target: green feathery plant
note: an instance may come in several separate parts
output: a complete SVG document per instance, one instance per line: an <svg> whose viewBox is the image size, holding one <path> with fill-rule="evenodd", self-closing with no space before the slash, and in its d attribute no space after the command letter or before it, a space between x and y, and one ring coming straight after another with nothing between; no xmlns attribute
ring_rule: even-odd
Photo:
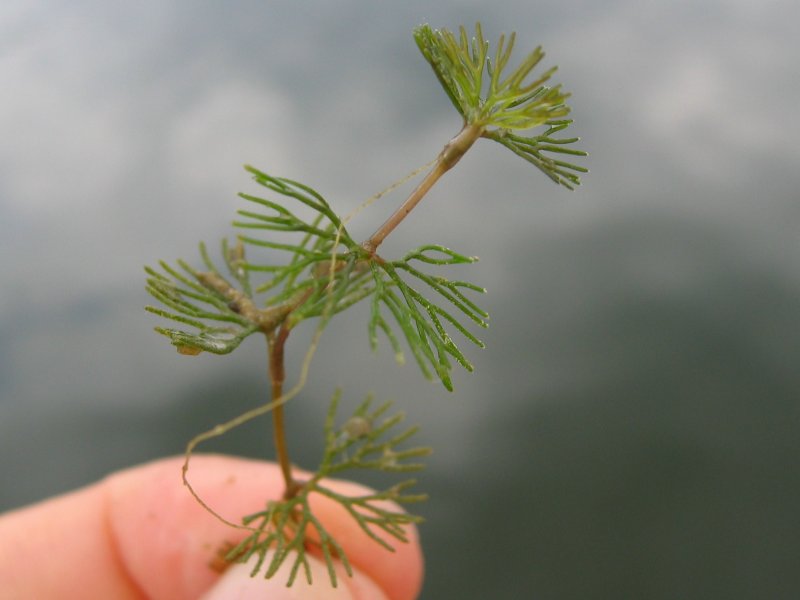
<svg viewBox="0 0 800 600"><path fill-rule="evenodd" d="M271 413L276 452L286 487L282 499L266 501L266 509L244 517L241 524L228 523L248 532L246 538L226 552L227 561L256 559L252 572L272 577L286 561L292 561L287 585L293 584L301 568L310 584L311 574L305 551L317 547L326 561L332 585L338 584L333 562L338 559L350 575L351 571L345 552L310 510L309 495L320 494L342 505L363 531L379 545L393 551L392 542L406 542L405 526L421 519L404 511L386 509L387 499L403 505L425 499L425 495L406 493L415 483L412 478L370 495L346 497L325 486L324 478L358 469L400 472L418 471L424 465L409 461L429 454L429 448L403 447L417 428L393 433L403 415L386 416L389 402L373 410L369 397L340 425L335 424L340 392L335 392L324 428L325 447L319 468L308 479L297 479L290 464L284 426L284 404L303 388L319 337L331 318L363 300L369 302L368 339L373 350L382 331L400 363L404 359L402 338L426 379L437 379L450 391L453 362L471 372L472 365L450 335L455 330L475 346L484 347L473 328L487 328L488 315L474 299L486 290L475 284L434 273L437 266L469 264L478 260L439 245L425 244L392 261L378 255L377 249L445 172L451 169L480 137L496 141L541 170L553 181L572 190L586 169L562 159L586 154L569 146L579 139L555 137L569 126L567 98L560 85L547 86L555 67L534 78L530 75L545 55L538 47L514 69L507 69L516 36L501 36L492 56L478 23L471 39L462 26L457 34L423 25L414 30L415 42L463 119L463 128L441 151L427 174L395 212L365 242L356 242L346 230L348 219L341 219L319 193L303 184L246 166L254 181L269 193L269 198L239 194L248 204L233 225L241 231L233 244L224 239L221 245L222 269L211 258L205 246L200 244L201 269L179 260L175 267L161 261L158 269L147 267L147 290L163 307L145 307L148 311L178 324L179 328L157 327L156 331L168 337L181 354L229 354L254 332L266 336L271 392L269 402L195 437L188 445L183 471L184 481L199 502L222 520L193 490L187 476L191 454L197 445L260 415ZM310 318L318 323L296 386L285 391L284 348L292 329ZM263 264L249 259L249 252L262 248L287 255L284 261Z"/></svg>

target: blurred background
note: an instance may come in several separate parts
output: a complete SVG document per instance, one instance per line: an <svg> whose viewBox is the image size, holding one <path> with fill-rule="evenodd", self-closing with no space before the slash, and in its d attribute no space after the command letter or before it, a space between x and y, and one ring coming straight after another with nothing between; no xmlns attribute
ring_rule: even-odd
<svg viewBox="0 0 800 600"><path fill-rule="evenodd" d="M482 304L492 315L484 352L466 347L477 371L455 373L456 394L424 381L413 364L396 367L387 344L370 354L363 307L335 320L322 341L307 388L288 407L291 455L300 465L315 465L325 405L337 385L354 403L371 390L398 403L435 451L419 484L432 498L420 508L428 571L422 598L800 598L800 157L798 3L786 0L455 1L422 2L154 1L128 3L3 0L0 17L0 509L13 508L93 481L114 469L182 451L189 437L264 401L266 378L262 342L250 339L232 356L183 357L152 330L142 266L162 259L197 261L196 242L230 235L238 191L252 190L244 162L318 188L341 214L436 155L461 122L410 37L416 24L451 28L481 20L488 39L516 29L520 54L542 43L572 99L574 131L590 154L585 185L572 194L491 141L478 144L383 247L386 257L432 241L482 258L462 275L490 289ZM205 450L272 457L268 420L250 424ZM408 190L404 189L360 216L350 227L355 238L367 237ZM304 349L301 341L290 346L288 378L292 381Z"/></svg>

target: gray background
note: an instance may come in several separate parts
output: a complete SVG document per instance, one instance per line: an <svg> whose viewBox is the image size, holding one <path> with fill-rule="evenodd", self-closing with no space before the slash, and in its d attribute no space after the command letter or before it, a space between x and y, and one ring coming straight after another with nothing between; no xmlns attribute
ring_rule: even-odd
<svg viewBox="0 0 800 600"><path fill-rule="evenodd" d="M434 157L461 123L411 39L411 28L422 22L452 28L481 19L489 39L514 28L523 51L541 43L573 98L575 131L591 154L585 186L570 194L494 143L481 142L384 246L388 257L425 242L440 242L483 259L463 275L490 288L482 303L493 315L485 352L467 348L478 370L455 375L456 395L423 381L413 366L395 367L386 344L373 356L367 349L365 311L358 309L334 322L322 342L308 387L289 407L291 450L298 463L313 466L325 402L337 385L354 401L370 390L398 402L435 450L420 485L433 496L421 509L428 569L423 598L797 598L800 593L800 368L800 246L798 77L800 5L790 0L503 2L76 2L4 0L0 16L0 509L15 507L92 481L113 469L181 451L189 437L262 401L266 382L261 342L252 339L230 357L181 357L151 331L156 319L144 312L143 263L196 257L196 242L230 235L237 191L252 190L242 163L309 183L344 214L384 186ZM267 421L244 427L208 450L272 456ZM365 238L401 198L395 194L352 223L354 237ZM289 353L295 369L303 349L301 333Z"/></svg>

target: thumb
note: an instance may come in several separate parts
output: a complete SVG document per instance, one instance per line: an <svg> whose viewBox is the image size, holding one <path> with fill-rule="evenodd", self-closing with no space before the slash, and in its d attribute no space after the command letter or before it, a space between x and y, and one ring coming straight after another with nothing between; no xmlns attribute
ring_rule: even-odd
<svg viewBox="0 0 800 600"><path fill-rule="evenodd" d="M251 578L252 564L233 564L207 593L203 596L201 600L262 600L266 598L273 600L294 600L298 599L311 600L389 600L383 591L368 577L354 569L352 579L341 568L337 569L337 588L332 587L326 564L314 556L306 553L313 583L309 585L302 568L291 587L286 586L293 560L287 559L272 578L266 579L261 572Z"/></svg>

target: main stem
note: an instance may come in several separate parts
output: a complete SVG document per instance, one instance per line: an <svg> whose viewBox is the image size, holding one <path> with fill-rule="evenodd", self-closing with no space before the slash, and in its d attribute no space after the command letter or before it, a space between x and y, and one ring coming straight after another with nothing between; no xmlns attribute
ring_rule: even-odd
<svg viewBox="0 0 800 600"><path fill-rule="evenodd" d="M271 412L273 421L273 431L274 443L278 460L284 480L285 486L283 497L286 499L292 498L297 492L300 486L292 477L291 467L286 440L284 418L284 403L278 403ZM280 399L283 393L283 384L285 379L284 356L285 343L290 331L284 324L279 330L277 336L268 343L272 401Z"/></svg>
<svg viewBox="0 0 800 600"><path fill-rule="evenodd" d="M384 240L410 213L442 175L452 168L483 133L483 126L476 124L464 125L460 132L443 148L433 168L403 203L372 236L362 243L362 247L373 257L378 247Z"/></svg>

